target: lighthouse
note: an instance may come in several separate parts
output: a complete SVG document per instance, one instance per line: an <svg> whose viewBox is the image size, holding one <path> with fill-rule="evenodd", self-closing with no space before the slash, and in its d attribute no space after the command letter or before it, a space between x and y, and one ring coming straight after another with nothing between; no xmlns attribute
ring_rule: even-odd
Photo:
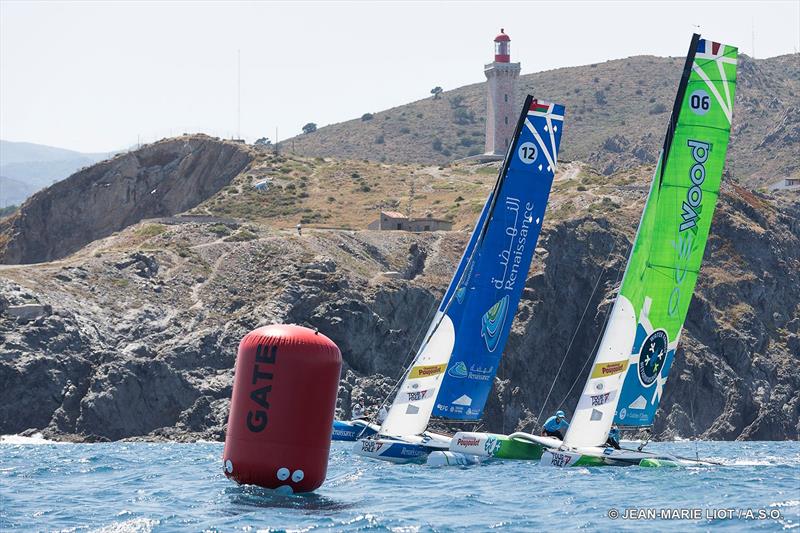
<svg viewBox="0 0 800 533"><path fill-rule="evenodd" d="M515 129L517 112L516 105L517 83L521 68L519 63L510 63L510 38L502 28L494 40L494 61L484 66L484 72L487 79L487 103L485 149L485 156L495 156L491 159L502 159L505 155Z"/></svg>

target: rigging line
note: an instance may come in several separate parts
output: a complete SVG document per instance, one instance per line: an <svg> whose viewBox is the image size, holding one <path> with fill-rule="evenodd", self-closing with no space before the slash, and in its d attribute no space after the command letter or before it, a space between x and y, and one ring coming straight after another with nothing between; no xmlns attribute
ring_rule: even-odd
<svg viewBox="0 0 800 533"><path fill-rule="evenodd" d="M402 372L395 384L390 391L384 398L379 406L377 411L370 416L370 421L375 422L377 418L377 413L379 413L381 408L385 406L388 401L392 396L402 382L405 375L408 371L407 366L410 358L417 353L413 349L425 329L419 328L417 335L411 345L412 349L404 359L401 366ZM432 305L426 315L423 324L429 323L432 314L439 304L439 300L435 299Z"/></svg>
<svg viewBox="0 0 800 533"><path fill-rule="evenodd" d="M582 323L595 294L600 282L608 267L607 261L596 281L593 289L588 300L587 301L582 314L576 327L556 373L546 396L542 403L540 411L534 423L534 432L540 423L542 415L556 383ZM613 245L608 257L610 257L614 250Z"/></svg>
<svg viewBox="0 0 800 533"><path fill-rule="evenodd" d="M565 395L561 402L558 404L557 409L560 409L566 401L572 391L580 378L587 364L593 357L603 335L598 335L594 345L587 358L578 373L570 388ZM601 332L605 332L605 330L613 310L613 304L606 315ZM622 271L622 264L618 269L615 285L619 284ZM622 287L619 287L617 297L619 296L619 291ZM627 251L630 252L630 244Z"/></svg>

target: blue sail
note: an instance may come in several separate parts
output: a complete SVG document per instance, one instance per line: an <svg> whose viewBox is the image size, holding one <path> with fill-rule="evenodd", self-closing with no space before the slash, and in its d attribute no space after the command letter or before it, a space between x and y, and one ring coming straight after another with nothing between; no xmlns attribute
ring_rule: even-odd
<svg viewBox="0 0 800 533"><path fill-rule="evenodd" d="M486 204L457 271L440 308L452 322L455 332L455 344L433 408L433 415L457 420L475 420L480 418L492 386L526 279L541 228L554 175L563 124L564 106L537 101L528 96L497 184Z"/></svg>

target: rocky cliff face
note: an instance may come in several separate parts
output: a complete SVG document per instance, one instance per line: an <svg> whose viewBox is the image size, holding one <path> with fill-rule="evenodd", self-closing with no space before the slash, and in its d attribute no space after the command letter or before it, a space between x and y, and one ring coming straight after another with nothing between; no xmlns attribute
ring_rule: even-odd
<svg viewBox="0 0 800 533"><path fill-rule="evenodd" d="M252 161L252 155L245 146L200 135L180 137L152 144L85 169L37 193L13 216L0 222L0 262L8 264L35 263L61 258L79 249L86 244L149 217L173 215L191 208L215 194Z"/></svg>
<svg viewBox="0 0 800 533"><path fill-rule="evenodd" d="M466 233L409 234L402 232L312 231L302 236L250 224L223 238L210 226L191 223L165 227L136 226L57 263L2 268L0 280L0 433L18 433L34 427L55 438L114 439L136 437L223 438L237 343L249 329L272 322L294 322L318 328L340 345L345 361L338 414L347 417L352 396L365 395L374 406L388 393L412 353L466 243ZM800 429L800 204L796 197L768 198L726 186L713 224L706 259L656 426L657 436L726 439L797 439ZM558 217L558 206L546 225L487 409L484 429L507 432L530 427L541 409L547 414L561 405L569 411L575 404L615 289L641 209L640 201L570 205L570 215ZM642 192L623 185L612 190L618 199L640 199ZM575 329L577 334L560 376L555 374ZM547 404L542 404L554 379L556 384ZM390 271L402 273L400 280L383 274ZM587 318L577 327L587 303ZM590 297L599 277L599 290Z"/></svg>

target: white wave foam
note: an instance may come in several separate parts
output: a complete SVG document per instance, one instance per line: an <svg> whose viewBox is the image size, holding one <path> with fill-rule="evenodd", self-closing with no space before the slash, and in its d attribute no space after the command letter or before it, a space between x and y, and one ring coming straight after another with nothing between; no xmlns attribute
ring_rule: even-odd
<svg viewBox="0 0 800 533"><path fill-rule="evenodd" d="M91 530L96 533L149 533L153 531L154 527L160 523L158 520L143 518L136 518L133 519L107 525L97 529Z"/></svg>
<svg viewBox="0 0 800 533"><path fill-rule="evenodd" d="M0 444L23 444L27 445L48 444L66 444L62 442L54 441L43 438L42 433L36 433L31 436L11 435L0 435Z"/></svg>

